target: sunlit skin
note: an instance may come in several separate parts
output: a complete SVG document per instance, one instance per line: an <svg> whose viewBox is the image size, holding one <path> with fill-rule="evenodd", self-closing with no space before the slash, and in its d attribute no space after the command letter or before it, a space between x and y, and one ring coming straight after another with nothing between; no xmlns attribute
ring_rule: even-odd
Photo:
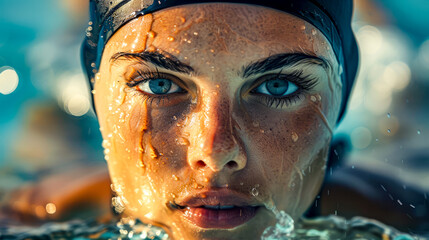
<svg viewBox="0 0 429 240"><path fill-rule="evenodd" d="M195 4L166 9L130 21L116 32L105 47L95 85L95 104L104 140L105 153L114 189L125 205L124 215L139 218L144 222L153 223L164 227L173 239L258 239L266 228L276 222L272 209L284 210L297 221L313 201L322 183L329 145L338 115L341 101L341 86L338 63L330 45L322 33L303 20L286 13L258 6L222 3L224 4ZM193 198L199 205L207 199L206 205L212 205L221 194L234 198L227 200L221 197L219 205L229 205L250 206L256 211L241 223L198 223L198 217L188 218L186 209L177 209L173 206L188 207ZM286 57L292 54L303 56L298 62L259 71L244 71L247 66L264 61L269 57ZM271 96L260 84L273 79L289 82L290 95ZM172 81L172 91L162 95L148 93L148 78ZM159 53L181 63L182 71L168 69L147 59ZM146 57L142 59L130 54L143 52ZM290 77L294 73L300 77Z"/></svg>

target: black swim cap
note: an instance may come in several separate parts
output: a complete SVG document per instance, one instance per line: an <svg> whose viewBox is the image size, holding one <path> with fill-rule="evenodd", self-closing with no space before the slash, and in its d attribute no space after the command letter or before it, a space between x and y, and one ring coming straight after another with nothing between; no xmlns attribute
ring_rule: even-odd
<svg viewBox="0 0 429 240"><path fill-rule="evenodd" d="M358 53L357 44L351 28L351 21L353 10L353 0L223 0L219 1L201 0L90 0L90 19L89 24L83 44L82 51L83 65L92 86L94 82L94 75L98 70L104 47L107 42L114 33L122 26L129 21L140 16L170 7L188 4L205 3L234 3L251 4L263 6L286 12L294 15L310 23L320 30L332 45L335 54L339 63L343 68L342 76L343 90L343 99L339 119L341 119L343 114L356 76L358 65Z"/></svg>

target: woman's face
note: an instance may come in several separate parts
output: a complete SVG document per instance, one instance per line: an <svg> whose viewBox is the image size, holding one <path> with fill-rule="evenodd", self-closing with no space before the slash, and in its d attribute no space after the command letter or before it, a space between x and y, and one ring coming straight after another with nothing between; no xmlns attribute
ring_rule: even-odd
<svg viewBox="0 0 429 240"><path fill-rule="evenodd" d="M167 9L135 19L118 30L105 47L95 86L95 103L104 140L105 153L119 208L125 207L125 214L162 226L176 239L246 239L259 238L265 228L277 222L273 210L283 211L298 219L312 202L322 182L329 145L340 107L341 89L338 64L329 43L319 31L305 21L286 13L258 6L234 4L196 4Z"/></svg>

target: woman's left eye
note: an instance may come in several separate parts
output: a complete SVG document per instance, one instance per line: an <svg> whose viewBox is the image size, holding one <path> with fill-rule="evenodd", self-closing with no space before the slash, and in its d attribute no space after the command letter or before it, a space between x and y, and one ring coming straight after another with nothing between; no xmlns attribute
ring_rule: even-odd
<svg viewBox="0 0 429 240"><path fill-rule="evenodd" d="M264 82L254 89L252 92L262 94L269 95L275 97L284 97L290 95L294 93L299 89L297 85L289 81L281 79L275 78L277 79L272 79Z"/></svg>
<svg viewBox="0 0 429 240"><path fill-rule="evenodd" d="M140 91L150 94L155 95L162 95L174 93L181 92L184 90L181 88L171 80L161 78L157 78L155 79L151 79L143 81L136 85L136 88Z"/></svg>

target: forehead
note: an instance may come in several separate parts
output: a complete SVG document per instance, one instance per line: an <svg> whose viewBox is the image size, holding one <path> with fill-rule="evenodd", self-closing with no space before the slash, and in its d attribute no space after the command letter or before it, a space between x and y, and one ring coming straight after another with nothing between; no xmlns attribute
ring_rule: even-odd
<svg viewBox="0 0 429 240"><path fill-rule="evenodd" d="M320 31L304 20L284 12L256 5L224 3L210 3L208 4L190 4L166 9L134 19L119 29L108 42L104 54L111 55L118 51L127 52L137 52L153 48L169 52L182 60L197 58L207 60L211 58L223 61L222 57L227 57L228 61L249 58L262 58L279 53L299 52L321 57L331 62L335 61L335 56L329 43Z"/></svg>

